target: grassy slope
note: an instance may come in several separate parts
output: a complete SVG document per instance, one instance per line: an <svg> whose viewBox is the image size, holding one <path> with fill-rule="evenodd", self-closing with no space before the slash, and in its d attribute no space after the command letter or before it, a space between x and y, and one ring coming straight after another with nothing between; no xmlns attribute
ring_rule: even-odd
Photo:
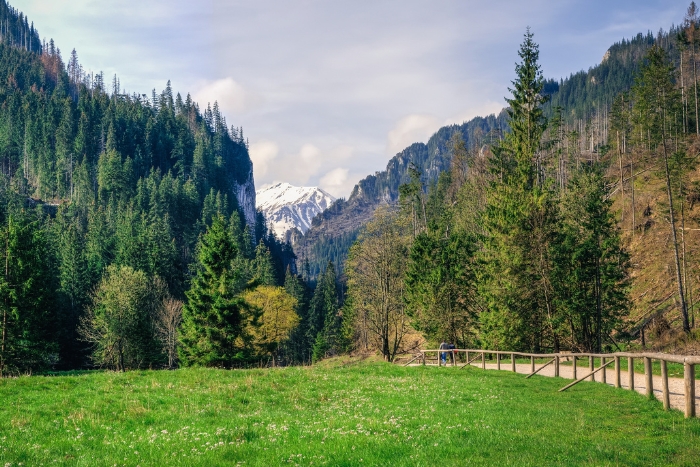
<svg viewBox="0 0 700 467"><path fill-rule="evenodd" d="M338 360L332 365L271 370L226 371L195 369L166 372L94 373L77 376L35 377L0 381L0 465L191 465L360 465L695 465L700 454L700 420L684 421L680 412L663 412L659 404L628 391L617 390L594 383L582 383L566 393L556 393L564 380L541 377L525 380L522 375L475 369L404 368L382 363L341 364Z"/></svg>

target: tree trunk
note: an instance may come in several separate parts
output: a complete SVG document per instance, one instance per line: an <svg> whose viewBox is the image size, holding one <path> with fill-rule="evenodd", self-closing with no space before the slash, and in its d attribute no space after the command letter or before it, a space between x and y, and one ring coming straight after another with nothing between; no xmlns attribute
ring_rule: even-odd
<svg viewBox="0 0 700 467"><path fill-rule="evenodd" d="M4 376L5 358L6 335L7 323L7 305L3 309L3 319L2 338L2 342L0 350L0 378Z"/></svg>
<svg viewBox="0 0 700 467"><path fill-rule="evenodd" d="M0 378L4 375L5 370L7 333L7 322L8 306L7 299L6 297L3 309L2 343L0 349ZM5 283L9 285L9 233L10 235L9 228L6 234L5 268ZM9 223L11 223L11 219L10 217Z"/></svg>
<svg viewBox="0 0 700 467"><path fill-rule="evenodd" d="M662 142L666 180L667 192L669 204L670 223L672 232L674 251L674 256L676 271L676 278L683 322L683 329L686 333L690 332L689 322L681 274L680 258L679 256L677 235L675 223L673 201L669 166L668 161L665 124L665 107L662 110Z"/></svg>
<svg viewBox="0 0 700 467"><path fill-rule="evenodd" d="M601 267L599 257L596 260L596 275L595 279L596 283L595 285L596 291L596 328L597 326L596 335L596 351L601 354L602 350L602 307L601 286L600 273ZM598 241L599 251L600 249L600 241Z"/></svg>
<svg viewBox="0 0 700 467"><path fill-rule="evenodd" d="M632 154L631 159L631 175L630 179L631 189L631 198L632 220L632 237L634 238L635 233L636 229L636 215L635 208L636 210L635 201L634 176L634 165L633 167L634 159L634 154Z"/></svg>
<svg viewBox="0 0 700 467"><path fill-rule="evenodd" d="M683 48L680 51L680 67L681 87L682 99L683 121L683 125L684 133L687 133L687 109L686 102L684 81L683 64Z"/></svg>
<svg viewBox="0 0 700 467"><path fill-rule="evenodd" d="M697 70L695 52L695 42L693 36L693 44L692 49L693 63L694 85L695 112L696 126L696 133L700 136L700 120L698 117L698 101L697 78Z"/></svg>
<svg viewBox="0 0 700 467"><path fill-rule="evenodd" d="M621 201L621 223L625 222L624 221L624 181L623 172L622 153L620 144L619 131L617 131L617 142L619 158L619 167L620 179Z"/></svg>

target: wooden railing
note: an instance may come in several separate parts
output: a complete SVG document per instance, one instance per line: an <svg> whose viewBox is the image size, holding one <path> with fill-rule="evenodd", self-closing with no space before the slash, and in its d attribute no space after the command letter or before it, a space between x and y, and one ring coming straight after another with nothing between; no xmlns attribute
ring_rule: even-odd
<svg viewBox="0 0 700 467"><path fill-rule="evenodd" d="M662 386L662 400L665 411L670 409L670 396L667 363L676 363L684 365L685 399L685 418L695 417L695 365L700 364L700 356L687 356L658 353L633 353L623 352L602 354L592 353L567 353L543 354L475 349L430 349L423 350L405 365L417 360L426 365L427 354L435 353L437 357L437 365L442 366L440 353L446 353L452 366L457 366L457 358L460 354L465 353L461 368L471 365L476 361L480 359L482 369L486 369L486 356L495 357L497 369L500 370L502 360L510 360L511 371L516 372L516 358L530 358L531 372L526 376L529 378L551 364L554 364L554 376L558 377L560 373L560 363L564 359L573 361L573 382L563 387L559 391L564 391L584 380L589 379L595 382L595 375L602 370L601 382L607 383L605 368L614 363L614 387L621 388L620 378L621 374L620 359L624 358L628 359L628 386L630 390L634 390L634 361L641 358L644 362L644 371L647 397L653 397L653 385L652 364L653 360L660 361ZM577 377L577 359L589 359L589 372L580 378ZM549 359L537 369L535 359ZM600 359L599 368L595 368L595 358Z"/></svg>

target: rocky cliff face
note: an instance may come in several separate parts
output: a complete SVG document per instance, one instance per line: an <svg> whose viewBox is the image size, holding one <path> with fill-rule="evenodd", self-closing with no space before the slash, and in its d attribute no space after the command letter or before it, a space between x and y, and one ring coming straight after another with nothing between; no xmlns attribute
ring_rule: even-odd
<svg viewBox="0 0 700 467"><path fill-rule="evenodd" d="M255 227L256 207L256 193L255 189L252 164L251 163L249 175L241 185L237 181L233 181L234 189L239 206L243 212L246 223L253 231Z"/></svg>
<svg viewBox="0 0 700 467"><path fill-rule="evenodd" d="M296 187L286 183L280 183L256 192L257 207L263 212L270 228L280 238L287 238L287 233L294 228L303 233L309 229L315 216L329 207L335 198L320 188L314 187Z"/></svg>

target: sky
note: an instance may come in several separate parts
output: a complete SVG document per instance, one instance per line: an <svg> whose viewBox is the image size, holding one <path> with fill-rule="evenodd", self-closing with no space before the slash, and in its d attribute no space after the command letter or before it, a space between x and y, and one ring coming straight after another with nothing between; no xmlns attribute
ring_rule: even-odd
<svg viewBox="0 0 700 467"><path fill-rule="evenodd" d="M611 44L642 32L663 30L681 22L690 0L489 0L247 0L10 0L11 5L28 15L43 38L55 40L65 60L74 48L84 69L104 73L108 80L115 74L126 92L150 95L152 88L160 92L170 79L175 92L192 95L202 108L217 100L229 125L242 126L249 141L257 189L280 181L299 186L319 186L337 197L348 197L356 181L385 168L389 159L413 142L426 142L439 127L498 112L504 105L525 28L529 26L540 46L540 61L545 77L557 79L598 64Z"/></svg>

